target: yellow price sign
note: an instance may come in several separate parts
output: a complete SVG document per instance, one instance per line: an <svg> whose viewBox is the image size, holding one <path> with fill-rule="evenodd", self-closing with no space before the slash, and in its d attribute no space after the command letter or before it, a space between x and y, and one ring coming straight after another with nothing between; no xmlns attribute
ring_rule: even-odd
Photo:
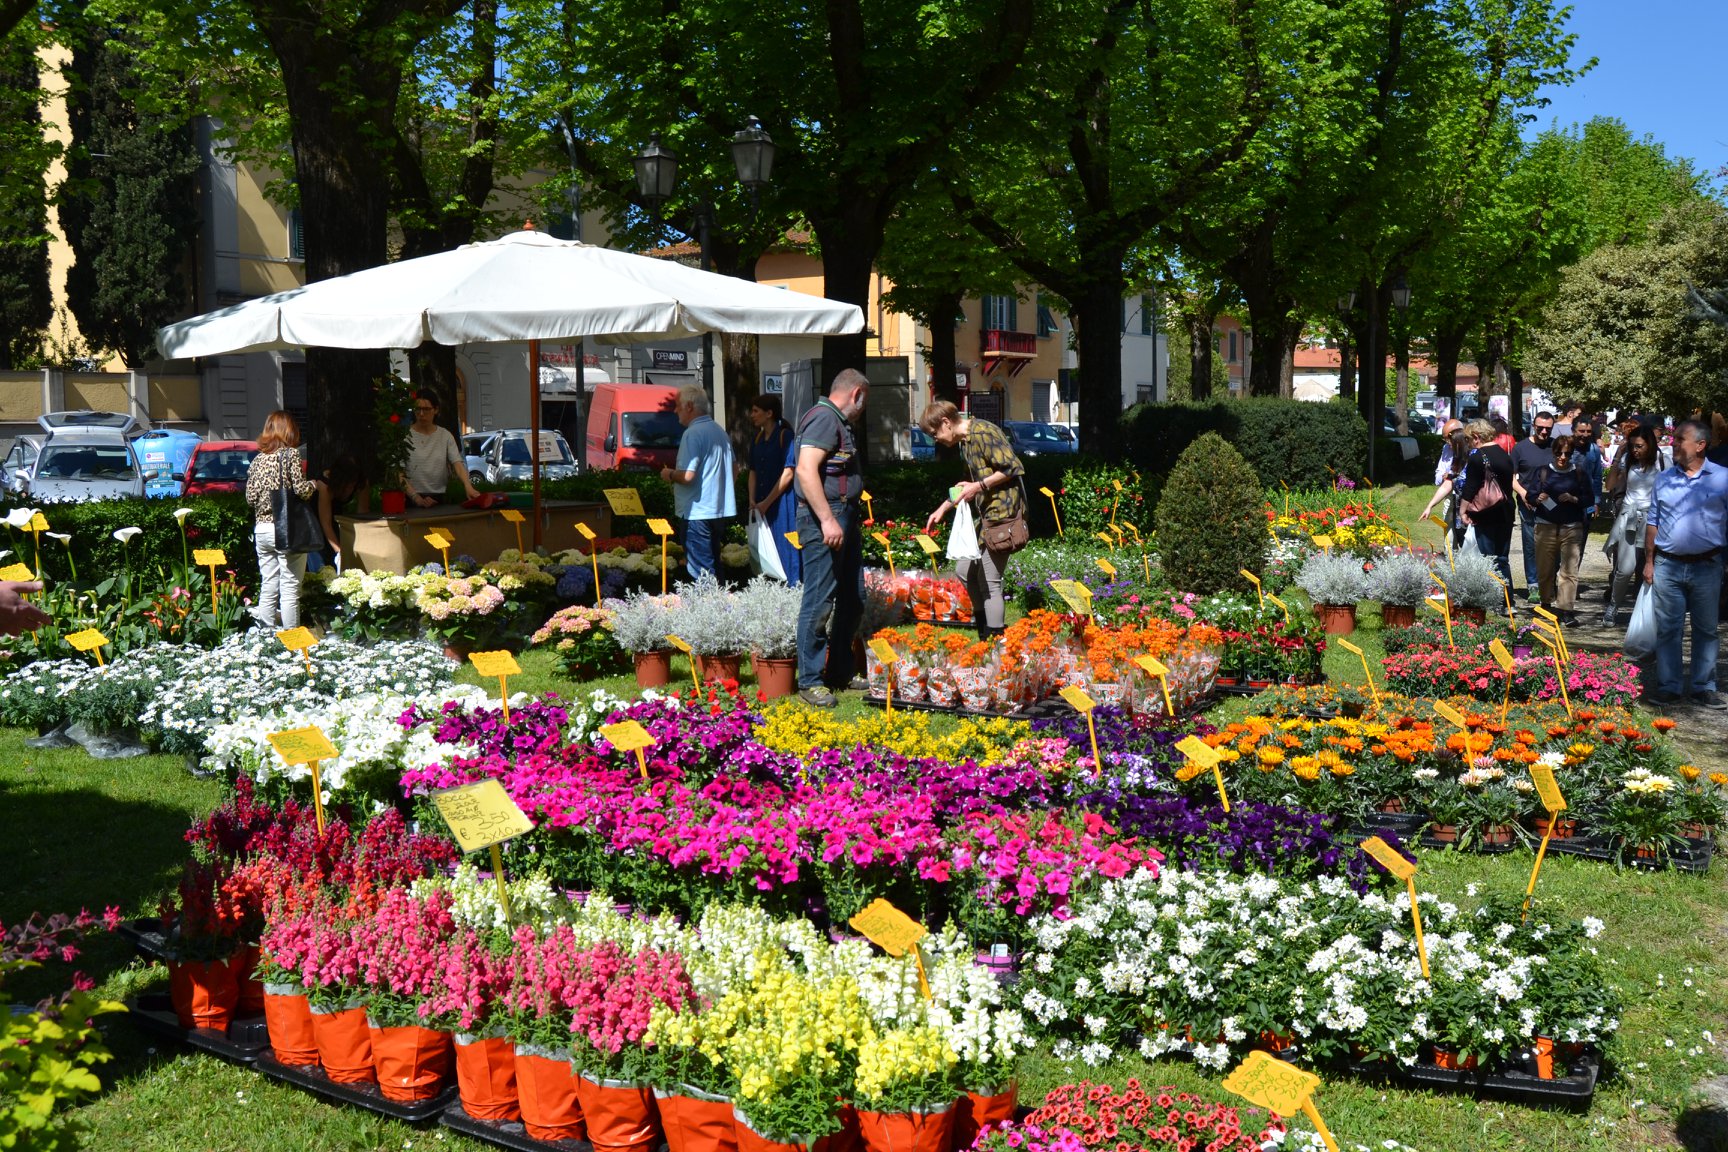
<svg viewBox="0 0 1728 1152"><path fill-rule="evenodd" d="M1450 528L1443 519L1437 515L1430 514L1427 519L1444 532Z"/></svg>
<svg viewBox="0 0 1728 1152"><path fill-rule="evenodd" d="M645 516L646 513L638 491L632 488L603 489L603 495L615 516Z"/></svg>
<svg viewBox="0 0 1728 1152"><path fill-rule="evenodd" d="M1092 595L1090 589L1077 581L1067 580L1052 580L1049 585L1076 615L1090 616Z"/></svg>
<svg viewBox="0 0 1728 1152"><path fill-rule="evenodd" d="M885 532L875 532L871 534L873 540L877 542L884 550L892 552L892 545L890 540Z"/></svg>
<svg viewBox="0 0 1728 1152"><path fill-rule="evenodd" d="M900 660L898 654L887 640L881 639L872 639L868 645L881 664L890 665Z"/></svg>
<svg viewBox="0 0 1728 1152"><path fill-rule="evenodd" d="M276 631L276 636L286 649L291 652L301 652L317 644L317 638L304 626L299 626L292 629Z"/></svg>
<svg viewBox="0 0 1728 1152"><path fill-rule="evenodd" d="M45 532L50 530L50 526L44 515L40 511L36 511L33 515L30 521L26 526L26 530L35 533Z"/></svg>
<svg viewBox="0 0 1728 1152"><path fill-rule="evenodd" d="M1090 696L1078 687L1068 686L1059 690L1059 696L1074 709L1085 716L1088 728L1089 742L1094 763L1094 777L1101 775L1102 769L1102 760L1096 739L1094 720L1092 715L1095 703Z"/></svg>
<svg viewBox="0 0 1728 1152"><path fill-rule="evenodd" d="M654 737L646 731L639 722L632 720L601 726L598 731L615 748L620 751L630 752L654 746L656 742Z"/></svg>
<svg viewBox="0 0 1728 1152"><path fill-rule="evenodd" d="M1379 705L1378 691L1368 662L1365 653L1360 647L1345 639L1340 638L1338 642L1342 648L1357 655L1362 663L1366 680L1369 685L1376 707Z"/></svg>
<svg viewBox="0 0 1728 1152"><path fill-rule="evenodd" d="M1220 757L1218 751L1196 736L1190 735L1177 742L1176 748L1191 760L1207 768L1211 768L1219 763Z"/></svg>
<svg viewBox="0 0 1728 1152"><path fill-rule="evenodd" d="M1290 610L1285 602L1275 595L1271 594L1264 594L1264 600L1270 602L1282 610L1286 623L1290 622Z"/></svg>
<svg viewBox="0 0 1728 1152"><path fill-rule="evenodd" d="M526 519L522 512L518 510L510 508L505 508L498 513L507 522L515 524L524 523Z"/></svg>
<svg viewBox="0 0 1728 1152"><path fill-rule="evenodd" d="M692 650L690 645L680 637L674 634L666 634L667 641L671 644L674 649L689 654Z"/></svg>
<svg viewBox="0 0 1728 1152"><path fill-rule="evenodd" d="M1261 578L1253 573L1244 568L1239 570L1239 574L1258 589L1262 586Z"/></svg>
<svg viewBox="0 0 1728 1152"><path fill-rule="evenodd" d="M783 534L785 539L796 549L801 551L801 539L798 531L790 531Z"/></svg>
<svg viewBox="0 0 1728 1152"><path fill-rule="evenodd" d="M109 643L108 638L100 631L92 628L69 634L64 636L65 641L76 650L82 652L96 650Z"/></svg>
<svg viewBox="0 0 1728 1152"><path fill-rule="evenodd" d="M1301 1112L1320 1082L1317 1076L1278 1059L1265 1052L1256 1050L1251 1052L1223 1081L1224 1088L1282 1117L1289 1117Z"/></svg>
<svg viewBox="0 0 1728 1152"><path fill-rule="evenodd" d="M1078 687L1069 686L1061 689L1058 694L1061 698L1077 711L1085 713L1090 711L1095 707L1095 703L1089 695Z"/></svg>
<svg viewBox="0 0 1728 1152"><path fill-rule="evenodd" d="M1380 837L1374 836L1361 842L1361 848L1373 859L1399 880L1407 880L1414 876L1417 870L1416 865L1394 849Z"/></svg>
<svg viewBox="0 0 1728 1152"><path fill-rule="evenodd" d="M286 766L294 766L338 758L339 753L322 730L314 725L302 728L267 734L266 738Z"/></svg>
<svg viewBox="0 0 1728 1152"><path fill-rule="evenodd" d="M596 534L585 522L576 522L574 526L579 535L586 541L593 541L598 538Z"/></svg>
<svg viewBox="0 0 1728 1152"><path fill-rule="evenodd" d="M433 548L442 552L449 547L453 542L441 533L436 531L424 535L423 540Z"/></svg>
<svg viewBox="0 0 1728 1152"><path fill-rule="evenodd" d="M874 499L871 494L866 490L860 491L860 500L866 502L870 502Z"/></svg>
<svg viewBox="0 0 1728 1152"><path fill-rule="evenodd" d="M1510 673L1514 668L1515 662L1513 657L1500 639L1496 638L1490 641L1489 648L1496 661L1503 671Z"/></svg>
<svg viewBox="0 0 1728 1152"><path fill-rule="evenodd" d="M535 827L495 778L433 793L432 800L464 853L488 848L531 831Z"/></svg>
<svg viewBox="0 0 1728 1152"><path fill-rule="evenodd" d="M1162 677L1168 675L1168 667L1158 659L1149 655L1142 655L1134 659L1134 663L1153 676Z"/></svg>
<svg viewBox="0 0 1728 1152"><path fill-rule="evenodd" d="M647 519L647 526L651 532L662 537L668 537L676 534L673 526L664 518L655 517Z"/></svg>
<svg viewBox="0 0 1728 1152"><path fill-rule="evenodd" d="M1363 650L1353 643L1346 639L1341 638L1337 640L1339 646L1350 652L1359 656L1364 655Z"/></svg>
<svg viewBox="0 0 1728 1152"><path fill-rule="evenodd" d="M224 549L214 548L212 549L196 549L193 553L194 564L203 567L210 567L223 566L228 564Z"/></svg>
<svg viewBox="0 0 1728 1152"><path fill-rule="evenodd" d="M1123 492L1123 485L1119 479L1112 479L1111 483L1114 489L1118 493Z"/></svg>
<svg viewBox="0 0 1728 1152"><path fill-rule="evenodd" d="M1544 807L1551 813L1556 813L1565 809L1567 805L1551 766L1539 762L1529 765L1530 774Z"/></svg>
<svg viewBox="0 0 1728 1152"><path fill-rule="evenodd" d="M26 565L22 563L16 563L0 570L0 581L15 582L27 582L36 580L35 573Z"/></svg>
<svg viewBox="0 0 1728 1152"><path fill-rule="evenodd" d="M879 946L892 957L900 957L911 951L928 933L922 925L885 899L878 898L848 921L851 927Z"/></svg>
<svg viewBox="0 0 1728 1152"><path fill-rule="evenodd" d="M1095 534L1108 545L1112 547L1116 547L1118 543L1117 539L1105 531L1100 531Z"/></svg>
<svg viewBox="0 0 1728 1152"><path fill-rule="evenodd" d="M1117 569L1106 558L1098 557L1095 562L1098 567L1109 577L1113 580L1117 577Z"/></svg>
<svg viewBox="0 0 1728 1152"><path fill-rule="evenodd" d="M1055 494L1048 486L1041 486L1039 490L1041 494L1046 496L1047 498L1054 499Z"/></svg>
<svg viewBox="0 0 1728 1152"><path fill-rule="evenodd" d="M512 653L504 650L482 652L474 652L470 654L470 660L480 675L488 677L502 677L519 674L521 670Z"/></svg>
<svg viewBox="0 0 1728 1152"><path fill-rule="evenodd" d="M1311 538L1313 543L1324 551L1328 551L1334 544L1333 538L1329 535L1316 535Z"/></svg>
<svg viewBox="0 0 1728 1152"><path fill-rule="evenodd" d="M919 534L914 537L918 545L928 556L933 557L939 553L939 548L935 541L929 536L924 534Z"/></svg>
<svg viewBox="0 0 1728 1152"><path fill-rule="evenodd" d="M1458 727L1461 731L1467 729L1468 725L1466 717L1454 707L1442 701L1436 701L1433 705L1433 710L1437 715Z"/></svg>

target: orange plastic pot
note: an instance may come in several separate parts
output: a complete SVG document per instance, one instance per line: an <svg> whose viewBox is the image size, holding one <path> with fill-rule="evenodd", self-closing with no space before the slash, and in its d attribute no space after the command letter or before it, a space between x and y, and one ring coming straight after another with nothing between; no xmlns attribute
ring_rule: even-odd
<svg viewBox="0 0 1728 1152"><path fill-rule="evenodd" d="M270 990L278 987L292 989L292 985L273 985L265 990L263 1009L273 1055L277 1062L289 1066L318 1065L319 1053L314 1036L312 1018L304 995L294 991L278 992Z"/></svg>
<svg viewBox="0 0 1728 1152"><path fill-rule="evenodd" d="M1011 1079L1005 1087L986 1093L969 1091L953 1106L952 1147L958 1152L964 1152L972 1146L980 1132L1013 1119L1017 1108L1017 1082Z"/></svg>
<svg viewBox="0 0 1728 1152"><path fill-rule="evenodd" d="M381 1093L386 1099L399 1102L413 1102L431 1099L441 1091L452 1073L451 1039L448 1033L417 1026L378 1027L369 1023L369 1034L374 1068Z"/></svg>
<svg viewBox="0 0 1728 1152"><path fill-rule="evenodd" d="M232 1020L238 997L238 990L230 960L215 961L169 961L170 983L170 997L180 1026L187 1029L196 1028L225 1031Z"/></svg>
<svg viewBox="0 0 1728 1152"><path fill-rule="evenodd" d="M231 963L235 976L237 990L236 1017L252 1017L262 1014L264 1010L264 987L255 974L260 958L260 948L256 943L240 945Z"/></svg>
<svg viewBox="0 0 1728 1152"><path fill-rule="evenodd" d="M950 1107L939 1111L902 1113L882 1113L858 1110L858 1118L865 1152L948 1152L952 1142L954 1117Z"/></svg>
<svg viewBox="0 0 1728 1152"><path fill-rule="evenodd" d="M588 1139L597 1152L651 1152L662 1138L651 1087L624 1081L597 1080L578 1074L576 1078L576 1089L588 1130Z"/></svg>
<svg viewBox="0 0 1728 1152"><path fill-rule="evenodd" d="M369 1028L363 1007L355 1007L332 1012L311 1011L314 1040L327 1078L334 1083L375 1083L376 1079Z"/></svg>
<svg viewBox="0 0 1728 1152"><path fill-rule="evenodd" d="M515 1075L521 1117L529 1138L545 1141L568 1140L584 1140L588 1137L585 1117L577 1095L575 1078L568 1060L525 1051L518 1045L515 1054Z"/></svg>
<svg viewBox="0 0 1728 1152"><path fill-rule="evenodd" d="M1554 1059L1555 1044L1552 1038L1538 1037L1533 1041L1533 1048L1537 1075L1539 1079L1551 1080L1555 1078Z"/></svg>
<svg viewBox="0 0 1728 1152"><path fill-rule="evenodd" d="M474 1119L498 1121L516 1121L522 1118L518 1098L514 1044L507 1038L458 1038L454 1044L455 1068L460 1099L464 1111Z"/></svg>
<svg viewBox="0 0 1728 1152"><path fill-rule="evenodd" d="M654 1094L660 1122L669 1152L738 1152L739 1143L730 1100L683 1085L671 1090L655 1089Z"/></svg>
<svg viewBox="0 0 1728 1152"><path fill-rule="evenodd" d="M1456 1052L1435 1047L1434 1052L1435 1065L1442 1069L1451 1070L1474 1070L1478 1064L1478 1059L1474 1055L1461 1059Z"/></svg>

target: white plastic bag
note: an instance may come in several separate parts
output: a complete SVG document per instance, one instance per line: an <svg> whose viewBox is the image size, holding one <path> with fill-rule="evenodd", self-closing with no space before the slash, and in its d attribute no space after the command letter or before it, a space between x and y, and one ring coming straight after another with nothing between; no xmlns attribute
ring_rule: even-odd
<svg viewBox="0 0 1728 1152"><path fill-rule="evenodd" d="M973 516L969 505L963 501L955 505L954 520L947 546L947 558L955 561L980 559L981 555Z"/></svg>
<svg viewBox="0 0 1728 1152"><path fill-rule="evenodd" d="M1478 551L1475 525L1467 526L1466 531L1462 540L1458 547L1458 551Z"/></svg>
<svg viewBox="0 0 1728 1152"><path fill-rule="evenodd" d="M1630 658L1637 660L1648 658L1654 654L1657 641L1657 627L1655 617L1653 587L1647 583L1641 583L1639 589L1624 642L1624 652Z"/></svg>
<svg viewBox="0 0 1728 1152"><path fill-rule="evenodd" d="M747 539L753 563L761 574L782 581L786 579L772 528L759 512L752 508L747 533Z"/></svg>

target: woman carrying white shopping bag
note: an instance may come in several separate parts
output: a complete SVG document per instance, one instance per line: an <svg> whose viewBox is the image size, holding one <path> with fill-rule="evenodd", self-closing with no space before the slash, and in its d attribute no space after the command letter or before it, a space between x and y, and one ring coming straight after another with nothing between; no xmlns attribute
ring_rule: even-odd
<svg viewBox="0 0 1728 1152"><path fill-rule="evenodd" d="M926 521L925 531L930 534L956 504L966 506L972 517L977 538L978 559L958 559L955 569L967 584L974 604L974 619L981 638L1002 633L1005 625L1004 575L1009 557L1028 541L1022 466L1005 432L996 425L961 414L952 402L937 400L926 407L918 423L941 447L959 446L967 467L968 480L959 486L958 500L944 500Z"/></svg>

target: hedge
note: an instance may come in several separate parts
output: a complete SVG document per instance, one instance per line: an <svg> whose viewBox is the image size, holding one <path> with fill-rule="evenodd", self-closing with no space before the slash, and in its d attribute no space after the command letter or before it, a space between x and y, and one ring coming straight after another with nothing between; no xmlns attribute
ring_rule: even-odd
<svg viewBox="0 0 1728 1152"><path fill-rule="evenodd" d="M76 503L36 504L9 494L0 504L0 518L17 507L39 507L53 532L68 534L73 538L64 545L43 535L40 540L42 571L52 580L69 580L68 547L83 582L90 585L130 564L135 572L177 569L183 560L181 532L173 514L177 508L192 508L186 522L186 549L223 548L228 564L244 587L257 587L258 569L253 539L254 516L241 493L223 493L175 499L132 498ZM11 529L8 545L22 562L35 567L34 545L30 533ZM129 526L144 530L127 546L114 538L114 532Z"/></svg>
<svg viewBox="0 0 1728 1152"><path fill-rule="evenodd" d="M1120 439L1129 463L1144 476L1166 476L1185 449L1207 431L1217 433L1246 459L1266 489L1277 489L1281 482L1293 489L1330 486L1334 470L1361 478L1366 469L1367 439L1366 425L1353 405L1341 402L1317 403L1269 397L1234 400L1137 405L1122 414Z"/></svg>

